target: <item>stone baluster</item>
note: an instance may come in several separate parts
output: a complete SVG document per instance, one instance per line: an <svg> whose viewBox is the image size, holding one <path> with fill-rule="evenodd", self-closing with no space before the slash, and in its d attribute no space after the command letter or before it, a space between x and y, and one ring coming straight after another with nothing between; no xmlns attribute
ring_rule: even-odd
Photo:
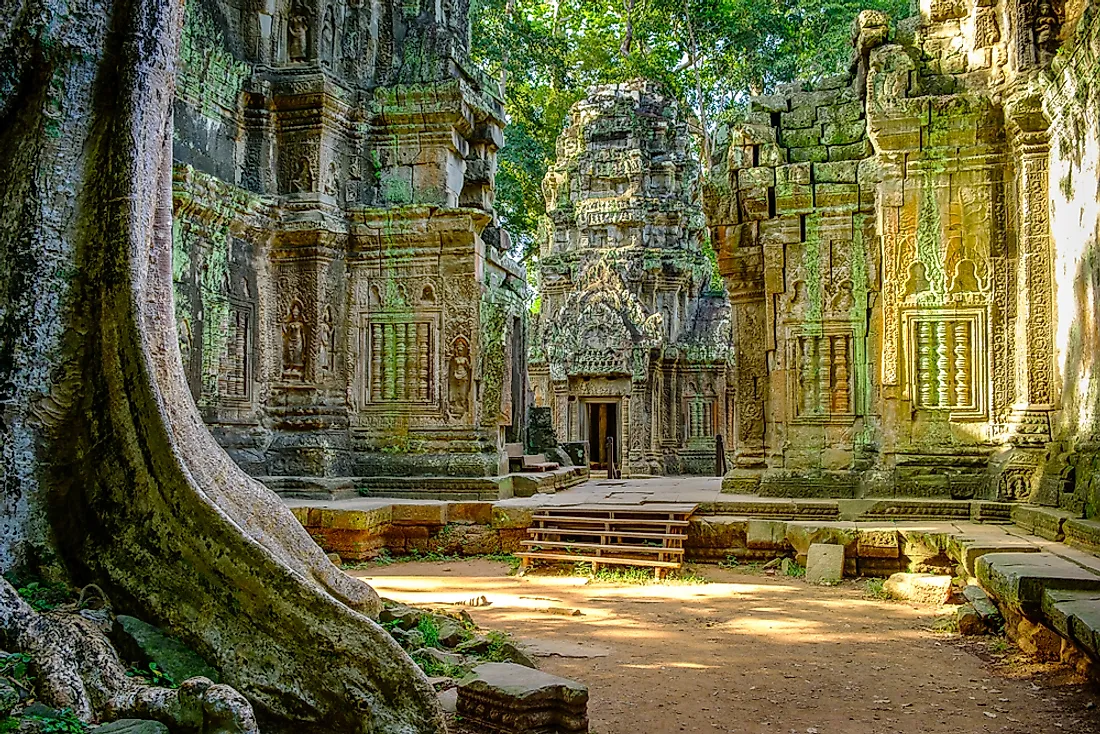
<svg viewBox="0 0 1100 734"><path fill-rule="evenodd" d="M406 376L407 324L402 323L394 325L395 331L396 356L395 365L395 400L403 400L407 399L406 388L407 383Z"/></svg>
<svg viewBox="0 0 1100 734"><path fill-rule="evenodd" d="M923 407L929 407L933 405L932 382L932 343L931 324L925 320L917 323L916 348L918 360L917 388L919 396L919 405Z"/></svg>
<svg viewBox="0 0 1100 734"><path fill-rule="evenodd" d="M961 320L954 323L955 406L964 406L970 404L970 348L969 331L967 323Z"/></svg>
<svg viewBox="0 0 1100 734"><path fill-rule="evenodd" d="M430 359L430 352L429 325L422 323L417 325L418 352L419 360L418 400L422 402L428 402L431 398Z"/></svg>
<svg viewBox="0 0 1100 734"><path fill-rule="evenodd" d="M371 359L371 377L370 400L376 402L383 399L383 366L382 362L383 340L383 329L381 324L371 324L371 347L370 351Z"/></svg>
<svg viewBox="0 0 1100 734"><path fill-rule="evenodd" d="M835 369L833 391L833 405L832 412L837 413L850 413L849 404L850 400L848 354L848 336L842 335L833 338L834 360Z"/></svg>
<svg viewBox="0 0 1100 734"><path fill-rule="evenodd" d="M950 404L949 363L947 338L948 330L946 321L941 320L936 322L936 363L935 367L937 394L936 399L936 406L945 407Z"/></svg>

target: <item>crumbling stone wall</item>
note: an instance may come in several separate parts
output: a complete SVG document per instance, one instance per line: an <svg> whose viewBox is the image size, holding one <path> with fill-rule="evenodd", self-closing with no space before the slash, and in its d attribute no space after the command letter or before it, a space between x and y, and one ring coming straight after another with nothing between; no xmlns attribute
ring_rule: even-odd
<svg viewBox="0 0 1100 734"><path fill-rule="evenodd" d="M1070 19L1060 2L935 0L895 30L881 13L864 12L853 27L853 61L848 75L780 89L777 95L753 99L747 119L729 131L707 190L708 222L735 310L736 387L734 450L737 467L726 480L730 488L768 494L1022 500L1038 498L1059 401L1054 335L1066 316L1057 312L1053 265L1060 242L1051 234L1049 168L1051 131L1041 92Z"/></svg>
<svg viewBox="0 0 1100 734"><path fill-rule="evenodd" d="M711 283L712 263L704 253L698 158L692 147L686 114L654 83L641 80L625 84L597 87L573 107L557 146L557 159L542 184L548 208L538 269L541 312L532 328L530 371L536 406L552 408L557 436L562 441L590 441L591 406L612 405L615 411L606 414L617 436L619 460L627 473L713 472L716 437L727 430L726 370L730 332L729 306L717 283ZM589 447L592 458L602 459L603 445Z"/></svg>
<svg viewBox="0 0 1100 734"><path fill-rule="evenodd" d="M1100 14L1091 2L1064 34L1065 43L1051 63L1051 74L1041 79L1042 112L1050 121L1050 168L1051 232L1053 241L1056 327L1053 340L1060 410L1054 425L1054 439L1038 499L1040 503L1100 518L1100 377L1094 359L1100 347L1100 326L1097 309L1100 284L1100 136ZM1100 538L1090 539L1096 545Z"/></svg>
<svg viewBox="0 0 1100 734"><path fill-rule="evenodd" d="M493 212L493 180L504 118L499 86L468 63L468 9L462 2L431 5L295 0L258 8L225 0L188 2L176 113L175 223L177 308L181 347L193 392L213 433L245 469L258 476L487 476L500 472L503 434L521 423L525 395L523 354L511 348L513 332L523 330L524 272L505 255L509 244Z"/></svg>

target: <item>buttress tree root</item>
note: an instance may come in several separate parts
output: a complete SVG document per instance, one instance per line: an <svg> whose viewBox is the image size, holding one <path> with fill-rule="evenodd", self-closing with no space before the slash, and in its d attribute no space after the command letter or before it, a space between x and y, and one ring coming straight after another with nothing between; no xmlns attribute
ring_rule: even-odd
<svg viewBox="0 0 1100 734"><path fill-rule="evenodd" d="M182 638L219 668L225 682L249 699L263 732L310 734L443 732L443 716L427 679L371 617L380 605L374 591L335 568L274 495L242 473L209 436L185 383L174 321L171 261L172 92L183 4L178 0L0 0L0 570L20 565L61 567L78 584L97 583L121 610L157 623ZM84 693L93 708L99 694Z"/></svg>
<svg viewBox="0 0 1100 734"><path fill-rule="evenodd" d="M27 653L31 658L37 693L44 702L59 709L66 709L86 723L125 718L146 718L160 721L181 734L259 734L253 711L247 700L231 687L202 678L193 678L183 682L177 689L146 685L129 676L103 629L93 620L76 614L60 611L38 612L27 603L7 581L0 579L0 640L6 650Z"/></svg>

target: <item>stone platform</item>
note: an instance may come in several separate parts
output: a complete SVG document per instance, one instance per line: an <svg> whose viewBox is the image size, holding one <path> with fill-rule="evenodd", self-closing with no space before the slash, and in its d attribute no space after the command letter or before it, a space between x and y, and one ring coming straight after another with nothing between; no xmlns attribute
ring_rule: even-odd
<svg viewBox="0 0 1100 734"><path fill-rule="evenodd" d="M581 466L565 466L550 471L513 473L494 477L350 477L331 478L311 477L257 477L257 479L284 498L319 500L346 500L358 497L375 497L420 500L463 501L493 501L516 497L524 498L539 494L559 492L589 481L589 471Z"/></svg>
<svg viewBox="0 0 1100 734"><path fill-rule="evenodd" d="M1057 645L1067 645L1099 663L1100 635L1100 523L1051 508L979 501L859 500L797 500L721 494L721 480L695 477L666 477L657 479L611 480L594 479L566 491L491 501L451 501L361 497L315 499L287 498L286 503L320 545L347 560L366 560L382 553L476 555L518 552L536 511L542 508L590 504L626 507L689 502L700 506L691 519L684 545L687 562L757 563L790 556L804 564L811 544L843 545L845 576L886 576L899 571L931 571L978 579L1005 615L1009 634L1043 654L1043 646L1027 641L1047 639L1045 655L1056 657L1065 653Z"/></svg>

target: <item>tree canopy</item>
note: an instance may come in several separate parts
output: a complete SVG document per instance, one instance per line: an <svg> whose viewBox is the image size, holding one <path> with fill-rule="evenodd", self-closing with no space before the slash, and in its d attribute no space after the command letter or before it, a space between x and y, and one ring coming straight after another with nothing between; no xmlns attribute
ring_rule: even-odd
<svg viewBox="0 0 1100 734"><path fill-rule="evenodd" d="M877 9L900 19L909 14L909 0L473 0L473 59L504 82L509 124L497 174L497 208L525 258L534 255L537 223L544 210L540 182L554 156L554 144L569 108L592 84L613 83L641 76L660 81L694 111L703 132L710 133L744 103L750 93L765 93L777 84L797 78L814 78L845 70L849 62L849 26L861 9Z"/></svg>

